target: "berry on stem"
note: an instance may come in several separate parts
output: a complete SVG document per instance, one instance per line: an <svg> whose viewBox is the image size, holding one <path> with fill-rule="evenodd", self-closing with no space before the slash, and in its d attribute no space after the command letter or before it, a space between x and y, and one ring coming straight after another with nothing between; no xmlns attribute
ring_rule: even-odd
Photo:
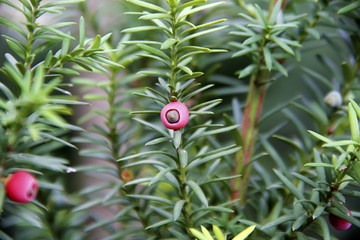
<svg viewBox="0 0 360 240"><path fill-rule="evenodd" d="M330 224L336 229L341 231L348 230L352 225L351 223L335 215L331 214L328 217ZM348 215L351 216L351 213L349 209L348 211Z"/></svg>
<svg viewBox="0 0 360 240"><path fill-rule="evenodd" d="M25 171L18 171L9 176L5 184L5 188L8 198L15 202L22 203L26 203L30 202L35 198L37 194L38 186L36 178L31 174Z"/></svg>
<svg viewBox="0 0 360 240"><path fill-rule="evenodd" d="M189 113L188 109L185 104L182 103L177 101L175 101L170 103L163 107L163 108L160 115L162 123L163 123L166 128L176 130L183 128L188 122L189 118Z"/></svg>

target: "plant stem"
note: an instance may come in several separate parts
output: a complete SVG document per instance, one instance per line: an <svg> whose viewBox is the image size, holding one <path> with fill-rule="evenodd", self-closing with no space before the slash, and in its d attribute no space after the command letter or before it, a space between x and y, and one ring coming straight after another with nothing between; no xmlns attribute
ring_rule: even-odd
<svg viewBox="0 0 360 240"><path fill-rule="evenodd" d="M35 10L34 8L31 15L31 19L27 19L28 21L30 26L28 28L27 26L28 34L26 39L26 43L25 60L24 66L29 69L31 69L31 65L33 61L33 44L35 40L34 37L34 33L36 28L36 21L38 16L34 13L38 12L38 7L37 5Z"/></svg>
<svg viewBox="0 0 360 240"><path fill-rule="evenodd" d="M239 199L242 206L245 202L246 190L251 169L251 166L246 167L250 160L252 156L252 152L257 138L258 128L258 122L259 122L263 105L267 87L267 84L263 83L268 77L270 72L266 70L259 70L254 74L253 73L250 83L250 89L247 98L242 123L242 138L243 146L240 157L240 162L237 161L235 162L234 175L241 174L242 176L238 181L234 182L233 187L233 199Z"/></svg>
<svg viewBox="0 0 360 240"><path fill-rule="evenodd" d="M185 200L186 202L184 206L182 211L185 223L185 227L184 225L185 231L186 231L188 236L191 236L191 233L189 229L193 227L193 225L191 215L191 202L190 197L187 191L186 186L187 177L186 176L186 167L182 167L179 158L180 160L179 154L179 150L183 150L179 148L177 149L178 161L178 165L177 163L180 173L180 177L179 175L178 180L180 185L180 189L179 196L181 200Z"/></svg>
<svg viewBox="0 0 360 240"><path fill-rule="evenodd" d="M112 156L114 160L116 160L120 157L119 154L120 147L118 143L117 143L119 136L117 128L117 122L115 118L116 108L115 110L116 102L116 75L115 71L111 71L110 80L110 88L108 93L109 115L108 119L109 133L109 138L111 146ZM121 171L120 161L118 164L118 169Z"/></svg>
<svg viewBox="0 0 360 240"><path fill-rule="evenodd" d="M350 161L354 161L353 159L348 162L348 167L342 171L340 176L336 178L336 180L334 184L332 185L330 190L327 194L326 199L325 197L324 202L326 205L333 200L334 192L338 191L339 188L342 183L343 180L347 174L351 169ZM293 231L284 239L297 239L295 235L296 232L302 232L306 230L313 222L317 220L310 216L307 220L300 228L295 231Z"/></svg>
<svg viewBox="0 0 360 240"><path fill-rule="evenodd" d="M248 180L250 176L251 166L247 166L252 157L253 149L257 139L258 129L258 123L260 119L265 96L267 88L268 79L271 72L263 69L265 64L262 53L258 60L258 70L251 76L250 83L250 88L247 97L242 122L242 138L243 146L241 151L235 162L234 175L242 174L242 177L232 183L233 192L232 199L240 199L240 205L243 206L245 202ZM317 13L312 21L307 28L312 28L316 25L321 16ZM299 43L302 43L308 35L308 31L304 31L298 38ZM274 5L277 1L271 0L269 7L269 17ZM259 52L263 52L262 50L266 43L264 40L259 48Z"/></svg>
<svg viewBox="0 0 360 240"><path fill-rule="evenodd" d="M112 69L109 78L110 82L109 89L107 92L108 105L109 105L107 121L108 125L108 136L107 136L109 143L111 151L111 155L114 162L121 157L119 153L120 149L120 144L118 143L119 135L119 131L117 128L116 112L117 90L116 86L117 84L116 77L117 71ZM149 226L149 224L144 214L143 215L143 210L140 205L138 200L134 200L127 197L129 190L125 188L120 188L119 193L120 195L125 197L134 206L134 210L141 224L143 225L144 229ZM122 161L116 163L117 170L119 178L121 178L123 170L122 165ZM123 221L122 225L126 224Z"/></svg>
<svg viewBox="0 0 360 240"><path fill-rule="evenodd" d="M186 186L187 178L187 171L186 166L182 166L180 159L179 151L187 151L184 149L182 149L182 139L178 147L174 145L177 155L177 170L179 174L177 174L177 178L180 187L179 192L179 199L186 201L184 205L182 210L182 214L184 219L184 225L183 223L184 230L188 236L192 235L189 229L192 228L193 222L192 224L191 209L191 200L187 190L187 184ZM170 69L170 82L171 90L169 98L170 100L177 99L178 92L174 92L176 88L176 82L178 70L178 45L176 42L170 49L171 68ZM179 39L178 34L178 30L176 26L177 22L176 15L176 11L171 11L171 16L172 16L171 20L172 38L175 39ZM177 134L181 134L181 129L177 130L174 130L174 136Z"/></svg>

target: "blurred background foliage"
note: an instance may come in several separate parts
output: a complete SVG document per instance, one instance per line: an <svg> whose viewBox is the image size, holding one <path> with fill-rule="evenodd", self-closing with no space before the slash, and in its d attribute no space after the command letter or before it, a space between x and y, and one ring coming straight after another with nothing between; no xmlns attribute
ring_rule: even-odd
<svg viewBox="0 0 360 240"><path fill-rule="evenodd" d="M175 198L168 184L156 184L148 188L134 182L123 189L123 184L147 177L149 181L162 169L134 165L137 161L116 161L122 158L151 150L166 149L168 145L143 146L158 136L155 131L133 119L129 112L145 110L158 110L149 99L142 97L145 88L159 90L159 84L156 77L136 74L140 70L164 68L158 62L143 56L145 51L128 42L136 40L165 41L164 35L156 31L142 31L124 34L123 29L144 25L138 14L124 14L131 12L143 12L143 8L123 0L98 0L74 1L58 14L47 13L38 18L39 24L48 25L64 22L77 22L60 28L61 32L76 37L71 43L67 43L62 35L52 38L50 43L38 52L32 62L21 59L9 45L4 35L20 38L18 33L2 22L5 18L23 26L24 16L6 2L13 3L21 9L28 4L53 2L57 1L0 1L0 34L0 65L4 67L9 60L9 53L35 76L37 64L43 61L51 49L54 54L69 44L68 52L77 47L85 31L89 47L97 41L98 54L77 52L71 60L64 58L67 52L56 60L63 62L58 66L62 81L54 89L65 86L61 96L71 92L71 102L63 102L70 114L63 116L68 125L64 128L56 119L50 119L41 138L35 141L25 132L26 137L16 149L16 153L26 153L37 156L34 161L24 164L10 151L2 146L2 157L9 157L21 164L3 165L1 175L7 175L18 168L27 168L39 175L41 189L36 203L22 206L5 201L0 223L1 233L0 239L44 239L156 239L157 235L169 238L167 224L144 230L149 226L172 216L168 216L167 209L143 200L140 194L157 195L171 199ZM301 229L308 219L306 213L303 218L299 205L326 198L313 193L332 192L329 184L335 181L337 173L329 173L329 169L303 165L317 161L329 163L335 151L322 149L322 141L310 134L308 129L334 140L353 139L347 114L349 99L359 102L360 16L358 1L324 0L288 0L277 21L297 23L285 31L282 37L296 41L303 46L294 47L294 55L280 47L271 44L272 64L264 62L265 69L272 68L265 83L267 87L251 161L252 167L245 202L232 208L236 214L224 210L223 214L204 216L205 225L216 224L229 236L234 236L249 225L258 224L252 239L329 239L326 234L328 230L339 239L355 239L359 231L356 225L347 231L339 232L319 221L318 226L305 231L307 238L300 233L293 236L289 229ZM223 4L191 15L189 20L196 25L226 17L226 29L190 40L192 45L228 50L224 52L199 55L187 65L194 72L204 72L195 80L203 86L214 85L190 99L188 105L193 106L216 99L222 99L221 103L214 104L211 115L193 119L192 126L203 124L210 119L213 124L241 125L251 78L248 74L239 79L242 70L264 56L255 52L261 48L254 42L247 46L256 48L246 53L236 54L245 48L243 44L248 37L239 26L247 26L249 17L257 18L254 1L228 0ZM205 145L214 150L240 143L239 133L232 128L232 135L227 132L198 141L188 154L196 155ZM231 185L226 181L203 188L212 206L231 200ZM354 217L359 217L359 184L354 181L349 186L352 193L334 196L336 200L344 201ZM233 161L239 155L232 153L228 156L221 156L221 165L207 165L197 173L217 167L216 176L232 176ZM157 114L142 114L140 120L162 127ZM340 93L341 102L334 105L325 100L328 93L334 90ZM290 180L303 195L303 202L293 197L292 184L286 184L286 178ZM255 2L267 14L270 6L275 6L275 1L259 1ZM0 74L1 83L13 91L14 85L5 74ZM166 8L166 1L154 0L150 3ZM310 186L297 175L301 175L317 183ZM178 232L171 232L173 239L181 239ZM329 179L318 179L324 170ZM257 26L250 28L256 33L263 34ZM59 32L49 31L48 36L56 36ZM6 99L6 92L1 92L1 98ZM106 55L106 59L99 59L98 55ZM328 180L329 186L320 185ZM326 217L328 213L317 210ZM42 160L47 164L36 164ZM310 211L317 209L316 203ZM210 4L218 1L207 0Z"/></svg>

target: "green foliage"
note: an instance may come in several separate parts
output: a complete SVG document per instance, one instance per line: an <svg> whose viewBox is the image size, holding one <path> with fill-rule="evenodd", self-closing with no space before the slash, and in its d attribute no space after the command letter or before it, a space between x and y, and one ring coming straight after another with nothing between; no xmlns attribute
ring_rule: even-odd
<svg viewBox="0 0 360 240"><path fill-rule="evenodd" d="M171 235L164 235L162 237L179 236L183 239L188 239L185 234L189 228L203 222L203 217L214 212L232 213L232 211L221 206L209 205L207 191L212 191L207 185L209 180L215 177L213 184L217 179L221 182L226 180L209 171L220 163L220 159L225 156L236 152L240 149L234 145L216 149L211 151L211 147L203 137L209 138L216 134L224 133L238 127L234 126L213 130L209 129L221 126L210 121L203 123L195 120L200 115L213 113L208 110L219 104L221 100L211 100L190 108L190 118L194 123L189 127L173 131L164 131L162 127L150 121L134 118L138 122L158 133L144 145L158 149L154 151L149 151L120 158L119 163L125 163L124 168L134 166L133 162L126 164L130 160L143 159L136 166L150 165L156 173L153 177L145 177L128 182L124 186L128 187L138 183L147 184L148 188L143 194L128 195L133 198L145 201L145 216L151 224L146 228L150 230L155 228L159 231L158 236L166 233L165 229L172 225ZM223 29L227 26L214 27L225 20L217 20L197 25L187 20L195 13L217 6L222 3L201 4L202 2L195 1L184 4L176 3L169 3L168 10L143 1L130 1L134 4L152 10L151 12L145 12L131 13L140 15L139 19L149 21L154 25L129 28L121 31L127 33L137 33L152 30L158 30L163 33L164 39L151 42L151 46L145 41L128 41L127 44L136 44L143 52L138 56L151 58L163 63L157 69L145 70L138 72L143 76L158 76L158 81L155 88L147 87L145 93L137 92L135 94L149 99L157 105L145 110L131 112L135 114L160 113L161 108L168 103L175 100L185 102L211 87L211 85L202 87L194 81L204 73L192 71L190 65L196 55L204 53L223 52L223 50L213 49L189 44L194 39ZM196 166L205 166L205 172L200 174ZM196 153L196 147L200 142L203 149ZM169 193L169 197L164 197L162 193L166 188Z"/></svg>
<svg viewBox="0 0 360 240"><path fill-rule="evenodd" d="M238 42L229 43L234 47L241 50L234 53L232 57L239 57L247 54L251 55L253 64L251 64L239 72L239 78L243 78L248 76L260 69L265 67L269 71L276 70L287 76L287 70L278 62L285 60L290 55L295 55L293 48L301 47L300 43L296 40L292 40L285 37L280 37L289 29L298 27L299 22L294 20L292 21L284 22L284 20L280 14L282 1L277 1L271 12L266 16L261 8L256 3L252 13L254 17L248 15L240 12L240 16L250 22L246 26L242 23L234 26L238 29L229 33L238 36L247 37L240 45Z"/></svg>
<svg viewBox="0 0 360 240"><path fill-rule="evenodd" d="M302 207L292 209L292 213L288 213L262 226L261 229L265 230L276 227L286 223L291 227L292 233L286 233L293 237L297 231L303 231L304 227L309 227L313 223L319 224L320 229L313 228L311 231L318 232L326 239L330 238L329 230L322 217L329 214L333 214L347 220L357 227L360 223L356 218L347 215L348 211L344 205L346 201L346 196L352 196L358 190L350 190L346 187L358 182L357 169L358 156L356 156L358 151L358 141L355 142L356 136L352 136L352 140L346 140L334 141L314 132L310 133L324 143L323 147L329 149L322 153L314 149L312 156L315 162L305 164L305 167L311 167L315 169L304 169L303 174L291 173L297 180L296 185L286 176L277 170L274 170L277 176L285 187L293 197L294 205L298 204ZM353 114L358 106L352 99L349 105L349 124L351 129L358 128L358 116ZM334 154L334 149L339 154ZM311 187L312 191L308 190Z"/></svg>
<svg viewBox="0 0 360 240"><path fill-rule="evenodd" d="M3 49L0 61L0 227L0 239L180 239L245 239L251 234L250 239L344 239L346 234L351 234L360 228L358 208L353 202L359 198L360 171L359 158L360 135L359 78L360 47L359 42L359 1L278 1L156 0L150 1L138 0L114 1L101 5L79 0L61 1L23 0L18 1L0 0ZM28 204L16 204L8 199L4 187L7 176L20 169L28 170L38 178L40 189L36 200ZM159 116L163 107L174 100L186 104L190 115L188 124L180 130L169 130L161 122ZM353 227L343 234L334 230L326 219L331 214L352 223ZM70 194L69 184L76 186ZM94 38L87 38L89 32L93 32ZM15 12L14 18L5 9ZM78 26L70 19L78 19Z"/></svg>
<svg viewBox="0 0 360 240"><path fill-rule="evenodd" d="M1 166L0 173L3 180L18 169L24 169L33 173L37 176L41 190L37 201L23 206L15 204L7 199L1 201L1 209L3 221L2 228L9 230L19 225L25 231L15 232L15 238L42 238L47 236L51 238L61 236L55 231L63 229L62 236L78 240L82 234L78 229L71 230L67 229L79 220L79 215L71 214L70 209L75 202L61 206L59 199L52 197L52 194L62 195L63 201L67 198L61 183L52 182L64 173L73 171L68 165L70 162L56 152L62 148L77 148L68 141L68 131L83 131L80 127L68 123L63 116L72 114L71 105L84 105L66 89L71 85L64 81L65 76L78 75L80 70L101 70L106 66L117 68L122 66L108 60L101 46L111 35L102 37L98 36L94 39L85 39L85 35L83 19L80 19L80 43L73 48L75 38L68 33L64 33L59 29L75 24L71 22L64 22L51 25L44 25L39 23L39 18L45 15L62 13L63 5L74 4L81 1L55 1L42 4L41 1L21 1L20 6L7 1L0 1L24 16L25 21L17 23L3 17L0 18L1 24L13 30L15 34L3 35L11 52L5 54L6 62L1 66L0 73L6 80L0 84L1 88L0 112L1 124ZM69 62L77 65L82 68L78 70L69 67ZM53 54L53 49L56 44L61 44L61 48ZM4 199L3 183L1 185L1 199ZM61 220L65 215L70 219L69 223ZM51 217L61 222L53 225ZM42 53L46 53L43 59L38 58ZM11 238L4 233L0 232L7 239Z"/></svg>
<svg viewBox="0 0 360 240"><path fill-rule="evenodd" d="M105 228L110 235L109 239L115 238L119 238L136 234L140 236L146 236L147 234L143 228L137 227L119 234L116 229L107 226L111 224L122 220L124 224L130 224L137 221L137 214L141 221L148 221L141 216L140 210L142 206L127 195L128 191L133 191L124 188L125 185L130 185L132 180L139 172L133 171L122 164L115 161L121 157L129 154L133 149L137 149L139 144L129 143L129 137L136 134L136 129L130 123L130 111L126 106L132 98L126 89L129 85L137 81L139 77L133 74L129 74L125 77L119 77L120 69L109 66L103 74L107 79L98 84L95 79L85 78L73 78L73 83L79 85L86 91L92 89L91 93L84 93L83 98L87 101L105 103L109 108L100 107L94 108L80 119L81 124L87 123L91 124L92 128L73 139L74 142L87 145L79 152L81 156L87 158L94 158L97 162L93 164L85 166L79 166L76 168L78 172L83 172L91 176L95 173L95 179L110 179L115 177L115 180L110 180L106 183L97 184L93 186L88 186L79 193L88 199L72 210L75 212L83 212L95 207L111 210L115 206L121 204L124 208L111 219L94 218L88 219L91 223L85 227L85 232L90 232L100 228ZM129 35L125 35L116 46L117 51L112 51L109 61L126 66L131 65L133 61L139 58L134 54L138 53L135 48L128 48L122 43L129 40ZM105 50L115 50L110 41L105 41ZM122 150L124 145L128 146L125 151ZM93 89L97 89L95 94ZM120 121L123 125L118 125ZM104 196L104 191L108 192ZM102 121L97 120L100 117Z"/></svg>

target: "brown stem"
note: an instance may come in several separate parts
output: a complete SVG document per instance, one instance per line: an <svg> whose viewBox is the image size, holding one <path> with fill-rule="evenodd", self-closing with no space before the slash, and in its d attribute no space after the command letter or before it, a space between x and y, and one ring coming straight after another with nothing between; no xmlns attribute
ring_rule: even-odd
<svg viewBox="0 0 360 240"><path fill-rule="evenodd" d="M244 203L248 180L250 173L251 169L250 167L246 167L250 160L252 155L254 145L256 141L258 130L258 123L260 119L261 114L265 96L267 84L261 84L266 81L269 77L269 73L266 69L265 71L259 70L252 79L250 83L250 88L247 99L243 117L242 126L242 137L243 147L239 157L238 161L235 162L234 175L239 174L243 176L236 181L233 181L233 194L232 199L240 199L242 206Z"/></svg>
<svg viewBox="0 0 360 240"><path fill-rule="evenodd" d="M265 64L262 56L259 59L259 69L252 77L250 84L250 89L248 94L242 122L242 134L243 148L235 162L234 175L242 174L242 177L236 180L232 181L233 199L239 199L242 206L244 206L249 176L250 176L251 166L247 166L247 165L251 159L254 146L257 138L258 128L258 123L260 118L266 92L268 79L270 72L266 70L262 70L262 68ZM320 14L316 14L313 20L310 24L309 28L314 27L320 18ZM298 40L301 44L305 40L308 35L306 31L301 35L300 35ZM270 14L276 1L271 1L269 6ZM259 52L263 52L261 50L265 44L263 41L259 49ZM284 9L286 2L285 0L282 8Z"/></svg>

